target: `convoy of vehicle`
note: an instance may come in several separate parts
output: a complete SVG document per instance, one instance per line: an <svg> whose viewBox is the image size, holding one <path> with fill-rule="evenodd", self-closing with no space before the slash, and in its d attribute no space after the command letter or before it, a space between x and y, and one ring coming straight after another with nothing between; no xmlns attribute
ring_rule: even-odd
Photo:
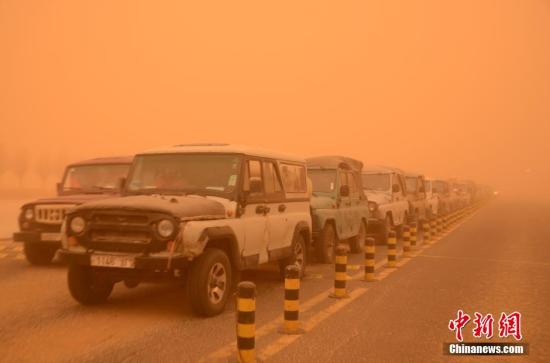
<svg viewBox="0 0 550 363"><path fill-rule="evenodd" d="M57 251L61 246L61 235L60 231L62 223L69 209L77 205L93 200L108 198L120 192L120 180L125 177L132 161L132 157L114 157L112 158L100 158L78 162L67 166L61 182L57 184L57 196L33 201L22 206L18 221L20 230L12 235L15 242L23 242L26 259L32 264L41 265L50 263Z"/></svg>
<svg viewBox="0 0 550 363"><path fill-rule="evenodd" d="M22 206L19 219L20 231L14 234L14 240L23 242L26 257L31 264L49 264L60 245L62 258L68 265L68 287L73 298L82 304L99 304L108 299L116 283L122 282L131 289L143 281L168 280L185 281L187 296L193 309L198 315L211 316L223 312L242 271L270 263L278 265L282 276L287 265L296 265L302 278L308 264L315 257L319 262L333 263L337 245L347 245L351 253L361 252L368 234L385 243L390 230L399 230L403 225L446 214L493 193L492 189L468 181L429 179L418 173L406 173L395 167L363 166L363 162L344 156L323 156L306 159L296 156L244 146L225 144L187 144L144 152L132 157L95 159L69 165L58 188L58 197L38 200Z"/></svg>

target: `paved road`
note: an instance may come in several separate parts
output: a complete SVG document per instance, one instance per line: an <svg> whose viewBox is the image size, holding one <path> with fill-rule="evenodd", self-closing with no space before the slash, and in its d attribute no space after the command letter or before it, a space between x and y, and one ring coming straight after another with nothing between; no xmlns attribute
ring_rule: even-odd
<svg viewBox="0 0 550 363"><path fill-rule="evenodd" d="M550 205L524 204L496 199L435 244L421 247L413 259L402 259L398 269L384 269L385 248L377 245L378 283L365 283L355 278L360 272L352 269L349 274L355 279L349 281L350 299L338 301L327 298L332 282L332 266L313 265L302 284L301 299L301 318L307 333L300 336L287 336L276 333L281 321L283 290L276 269L271 267L245 274L244 278L254 281L258 287L257 310L257 354L265 361L283 362L294 361L338 362L343 361L440 361L458 358L442 355L442 343L453 341L453 335L446 326L460 308L471 315L476 311L498 315L503 311L519 311L523 313L522 330L525 342L530 343L530 355L512 360L550 361L550 354L545 350L550 344L550 247ZM0 322L0 361L79 361L99 362L140 361L226 361L234 354L235 326L234 306L230 306L224 314L208 319L196 318L191 313L181 286L173 284L144 284L132 290L118 285L108 303L97 307L82 307L71 299L66 287L64 266L59 263L46 267L31 267L23 260L16 244L5 242L0 245ZM360 264L361 255L350 256L350 264ZM466 341L473 341L471 333L465 330Z"/></svg>

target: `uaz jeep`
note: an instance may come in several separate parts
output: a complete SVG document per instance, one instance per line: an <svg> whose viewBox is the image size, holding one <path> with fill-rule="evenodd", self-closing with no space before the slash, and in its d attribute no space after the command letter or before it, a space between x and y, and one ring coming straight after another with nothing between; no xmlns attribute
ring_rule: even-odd
<svg viewBox="0 0 550 363"><path fill-rule="evenodd" d="M282 270L289 264L296 264L303 276L311 233L311 223L305 161L301 158L247 147L222 144L200 144L196 145L181 145L136 155L121 197L108 200L91 202L76 208L67 215L65 224L63 257L69 262L68 283L72 296L83 305L101 303L109 297L115 283L122 281L129 287L134 287L141 281L155 278L186 279L186 290L192 308L199 315L209 316L222 313L239 271L269 262L277 262Z"/></svg>
<svg viewBox="0 0 550 363"><path fill-rule="evenodd" d="M311 210L313 223L314 245L319 261L327 263L333 262L335 248L339 242L349 241L350 252L357 253L362 250L367 232L367 222L369 213L367 199L363 191L361 179L362 162L347 157L337 156L325 156L307 159L308 174L312 182L313 194L311 200Z"/></svg>
<svg viewBox="0 0 550 363"><path fill-rule="evenodd" d="M406 196L404 174L400 169L391 167L372 166L368 166L363 169L362 177L363 187L367 196L370 214L369 215L368 234L376 237L379 243L386 244L389 232L393 229L399 230L404 224L408 223L408 215L409 205Z"/></svg>
<svg viewBox="0 0 550 363"><path fill-rule="evenodd" d="M117 157L115 158L101 158L79 162L67 166L62 181L57 184L57 197L40 199L26 204L22 206L18 222L19 222L20 231L13 234L14 241L24 242L24 252L27 259L31 264L45 264L50 263L61 244L60 228L65 215L70 208L87 201L111 197L119 192L120 179L125 177L132 161L132 157Z"/></svg>

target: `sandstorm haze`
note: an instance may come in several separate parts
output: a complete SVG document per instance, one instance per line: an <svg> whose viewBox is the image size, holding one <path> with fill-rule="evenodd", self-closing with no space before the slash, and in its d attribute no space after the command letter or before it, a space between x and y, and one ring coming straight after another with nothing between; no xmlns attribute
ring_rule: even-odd
<svg viewBox="0 0 550 363"><path fill-rule="evenodd" d="M225 142L249 144L305 155L332 154L350 155L369 163L381 163L421 171L430 176L470 178L513 194L528 181L531 191L548 193L550 170L548 164L550 128L550 2L545 0L505 1L353 1L345 2L293 1L265 2L97 1L91 2L0 0L0 152L8 164L20 154L28 155L29 165L23 185L39 185L37 167L42 159L72 161L89 157L127 154L162 145L201 142ZM11 170L0 175L0 186L7 187L18 181Z"/></svg>

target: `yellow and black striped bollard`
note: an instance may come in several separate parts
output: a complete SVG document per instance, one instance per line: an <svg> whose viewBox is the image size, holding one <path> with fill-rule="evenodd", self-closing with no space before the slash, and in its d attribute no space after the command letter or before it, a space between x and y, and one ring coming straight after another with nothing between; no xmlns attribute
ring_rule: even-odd
<svg viewBox="0 0 550 363"><path fill-rule="evenodd" d="M429 220L425 220L422 222L423 230L423 244L430 244L431 242L431 231L430 224Z"/></svg>
<svg viewBox="0 0 550 363"><path fill-rule="evenodd" d="M290 265L285 268L285 289L284 312L284 321L280 332L286 334L301 334L304 332L300 325L299 316L299 303L300 281L300 270L298 266L294 265Z"/></svg>
<svg viewBox="0 0 550 363"><path fill-rule="evenodd" d="M335 275L334 288L333 292L328 296L330 297L340 299L349 297L346 287L347 279L347 249L343 246L339 246L336 248L335 265Z"/></svg>
<svg viewBox="0 0 550 363"><path fill-rule="evenodd" d="M390 231L388 235L387 244L387 267L392 268L398 267L397 266L397 243L396 232L394 231Z"/></svg>
<svg viewBox="0 0 550 363"><path fill-rule="evenodd" d="M442 219L441 217L436 217L436 223L437 233L441 238L443 228L443 224Z"/></svg>
<svg viewBox="0 0 550 363"><path fill-rule="evenodd" d="M448 232L449 226L449 220L448 215L444 215L443 217L442 215L442 228L443 232Z"/></svg>
<svg viewBox="0 0 550 363"><path fill-rule="evenodd" d="M410 227L411 237L411 249L415 249L417 245L417 223L411 223Z"/></svg>
<svg viewBox="0 0 550 363"><path fill-rule="evenodd" d="M403 257L404 257L408 258L412 256L411 253L411 236L410 227L406 224L402 226L403 230Z"/></svg>
<svg viewBox="0 0 550 363"><path fill-rule="evenodd" d="M247 281L243 281L238 284L237 291L237 362L242 363L256 362L255 345L255 309L256 287L254 283Z"/></svg>
<svg viewBox="0 0 550 363"><path fill-rule="evenodd" d="M365 239L364 270L364 281L371 282L376 281L375 274L375 242L374 238L369 237Z"/></svg>
<svg viewBox="0 0 550 363"><path fill-rule="evenodd" d="M437 229L437 222L435 218L431 218L430 221L430 225L431 231L432 241L435 241L436 240L438 236Z"/></svg>

